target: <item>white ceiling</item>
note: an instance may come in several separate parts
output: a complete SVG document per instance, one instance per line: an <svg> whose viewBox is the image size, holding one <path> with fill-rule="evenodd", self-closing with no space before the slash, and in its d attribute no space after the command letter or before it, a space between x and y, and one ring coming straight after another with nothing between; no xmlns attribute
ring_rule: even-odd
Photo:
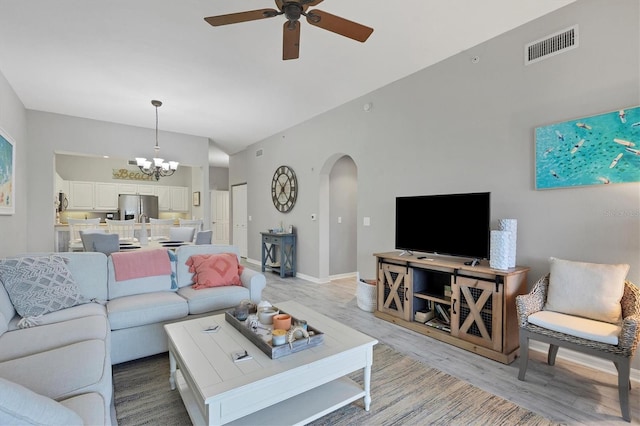
<svg viewBox="0 0 640 426"><path fill-rule="evenodd" d="M276 6L272 0L0 0L0 69L26 108L150 128L155 127L155 113L150 101L157 98L165 103L159 110L160 129L210 138L219 149L212 149L211 164L227 165L228 157L249 145L426 67L576 0L415 0L393 1L369 0L324 0L317 8L374 28L372 36L363 44L310 25L303 18L301 25L300 60L281 61L283 16L214 28L203 21L204 17Z"/></svg>

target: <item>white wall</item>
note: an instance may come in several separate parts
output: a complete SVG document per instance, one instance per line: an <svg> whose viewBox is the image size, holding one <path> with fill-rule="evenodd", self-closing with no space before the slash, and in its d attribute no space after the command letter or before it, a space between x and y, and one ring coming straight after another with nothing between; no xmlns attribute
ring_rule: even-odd
<svg viewBox="0 0 640 426"><path fill-rule="evenodd" d="M6 135L14 141L16 153L15 188L15 215L0 215L0 257L8 256L18 252L26 252L27 244L25 236L27 229L27 178L28 174L27 167L27 136L26 111L22 103L8 83L4 76L0 72L0 126Z"/></svg>
<svg viewBox="0 0 640 426"><path fill-rule="evenodd" d="M248 182L249 213L254 219L249 224L249 258L260 259L260 231L282 221L298 228L298 271L307 276L323 278L319 260L320 220L313 222L308 217L321 209L319 198L322 179L321 168L329 158L345 155L353 157L358 169L358 271L374 274L374 252L394 250L394 198L399 195L409 195L485 191L492 191L492 222L495 227L498 218L518 218L518 264L531 266L530 283L548 270L548 256L595 262L622 262L631 264L630 279L640 284L640 183L542 191L534 190L534 127L600 113L640 104L640 42L639 3L634 0L618 0L615 7L599 0L584 0L573 4L301 124L266 139L230 158L230 184ZM529 66L523 66L524 44L579 23L579 48ZM291 166L298 176L300 191L295 208L286 215L277 212L271 204L269 186L274 169L282 163ZM371 227L362 227L362 216L371 216ZM369 113L362 109L366 102L374 103ZM471 63L472 56L480 56L479 64ZM255 157L257 149L263 149L264 155Z"/></svg>
<svg viewBox="0 0 640 426"><path fill-rule="evenodd" d="M138 156L148 156L155 143L155 129L148 129L37 111L28 111L27 117L29 148L27 154L31 168L29 172L27 249L32 252L53 250L55 213L52 207L54 189L54 152L60 152L126 158L134 158ZM208 139L200 137L161 131L159 138L162 142L161 147L161 154L167 158L175 159L186 165L202 168L200 179L202 187L208 187L209 174L208 159ZM205 206L209 206L209 191L201 191L201 201ZM209 214L209 208L205 207L201 213ZM210 222L209 216L205 219Z"/></svg>

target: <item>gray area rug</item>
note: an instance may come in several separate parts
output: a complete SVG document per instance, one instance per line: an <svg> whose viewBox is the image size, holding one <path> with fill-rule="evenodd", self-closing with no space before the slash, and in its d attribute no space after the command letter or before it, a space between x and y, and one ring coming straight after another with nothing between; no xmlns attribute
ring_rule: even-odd
<svg viewBox="0 0 640 426"><path fill-rule="evenodd" d="M370 412L365 412L362 399L314 421L313 425L534 425L554 425L550 421L510 402L437 370L428 367L382 344L374 346L374 361L372 371L372 403ZM119 425L191 425L190 420L178 392L169 390L169 366L167 353L113 366L116 411ZM353 380L362 383L362 372L351 374Z"/></svg>

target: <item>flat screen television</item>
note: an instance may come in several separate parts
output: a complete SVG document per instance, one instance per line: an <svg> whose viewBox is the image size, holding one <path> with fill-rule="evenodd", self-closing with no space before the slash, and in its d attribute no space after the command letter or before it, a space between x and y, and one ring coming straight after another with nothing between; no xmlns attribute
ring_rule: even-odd
<svg viewBox="0 0 640 426"><path fill-rule="evenodd" d="M421 252L481 259L489 259L490 219L490 192L474 193L414 196L396 197L395 249L411 252Z"/></svg>

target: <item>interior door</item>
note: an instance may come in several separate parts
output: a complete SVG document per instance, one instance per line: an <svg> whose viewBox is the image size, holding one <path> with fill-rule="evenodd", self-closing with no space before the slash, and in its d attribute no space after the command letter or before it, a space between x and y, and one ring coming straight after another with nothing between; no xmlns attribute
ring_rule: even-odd
<svg viewBox="0 0 640 426"><path fill-rule="evenodd" d="M211 198L212 225L213 233L213 244L222 244L226 245L229 244L229 191L212 190L210 200Z"/></svg>
<svg viewBox="0 0 640 426"><path fill-rule="evenodd" d="M247 217L248 219L247 202L247 184L240 185L232 186L232 203L233 209L232 213L233 231L233 243L239 250L240 256L246 258L248 254Z"/></svg>

